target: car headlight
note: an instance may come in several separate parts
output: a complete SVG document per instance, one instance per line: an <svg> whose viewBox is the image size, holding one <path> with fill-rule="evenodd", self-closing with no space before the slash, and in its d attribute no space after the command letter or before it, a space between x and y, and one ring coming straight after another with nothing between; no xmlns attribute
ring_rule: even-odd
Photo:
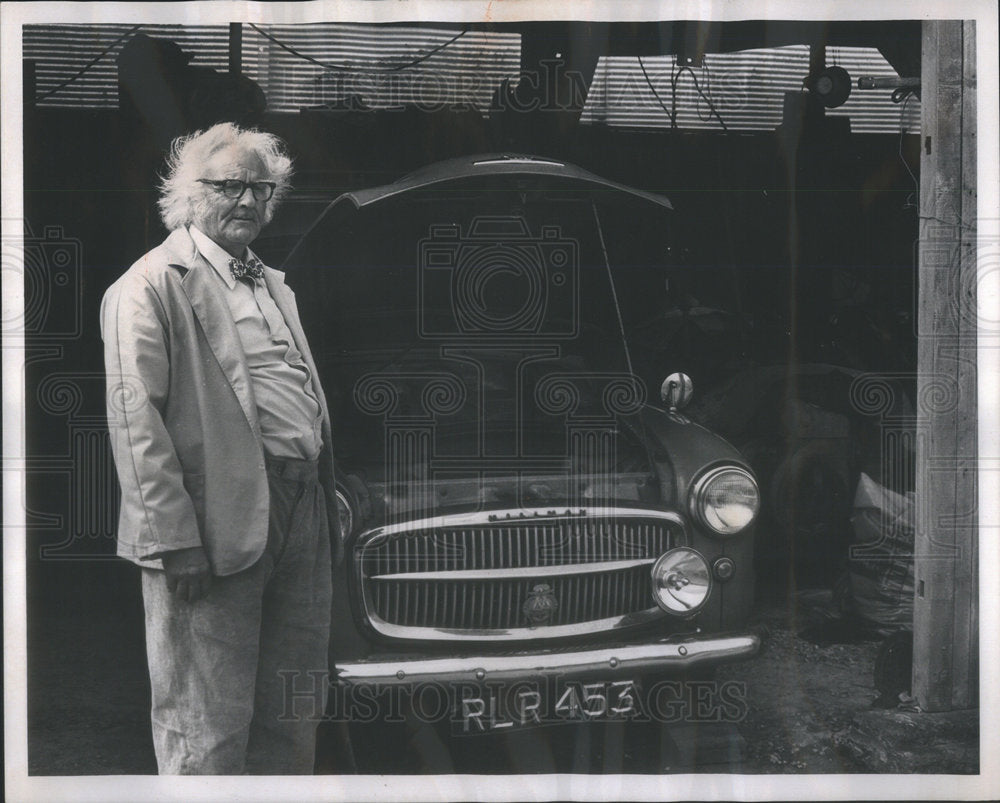
<svg viewBox="0 0 1000 803"><path fill-rule="evenodd" d="M710 568L704 557L696 551L687 547L679 547L664 553L654 564L651 573L653 596L659 607L671 614L689 616L697 612L706 602L712 587L712 578Z"/></svg>
<svg viewBox="0 0 1000 803"><path fill-rule="evenodd" d="M760 504L759 490L753 476L747 471L734 465L710 470L697 480L692 489L690 499L691 512L703 525L719 535L733 535L748 527L756 517Z"/></svg>
<svg viewBox="0 0 1000 803"><path fill-rule="evenodd" d="M337 512L339 519L341 531L341 537L345 538L351 533L353 525L353 512L349 502L345 494L338 489L336 493Z"/></svg>

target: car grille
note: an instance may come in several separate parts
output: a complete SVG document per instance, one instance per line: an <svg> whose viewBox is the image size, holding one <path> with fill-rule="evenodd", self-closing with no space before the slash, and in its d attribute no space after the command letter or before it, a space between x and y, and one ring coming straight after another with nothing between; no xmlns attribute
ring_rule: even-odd
<svg viewBox="0 0 1000 803"><path fill-rule="evenodd" d="M524 639L578 635L637 624L662 615L650 593L650 567L662 553L685 542L683 524L677 515L653 511L616 509L566 516L537 511L447 516L363 533L355 549L355 565L367 619L374 629L388 636L411 639Z"/></svg>

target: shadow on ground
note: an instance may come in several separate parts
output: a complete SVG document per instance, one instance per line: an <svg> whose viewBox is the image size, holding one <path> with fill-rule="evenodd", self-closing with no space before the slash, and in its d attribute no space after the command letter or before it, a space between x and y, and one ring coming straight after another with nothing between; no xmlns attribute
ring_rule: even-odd
<svg viewBox="0 0 1000 803"><path fill-rule="evenodd" d="M879 642L873 640L819 645L798 637L807 620L794 605L771 604L757 608L755 618L767 634L763 653L753 660L720 668L715 682L743 684L745 704L731 721L558 724L498 735L455 736L443 726L405 724L352 726L351 735L358 768L364 773L652 773L675 772L791 773L921 772L921 751L950 756L951 766L936 771L974 772L978 759L975 727L938 728L922 737L899 720L900 711L876 711L873 668ZM45 596L34 596L29 623L29 773L35 775L155 774L156 767L149 730L149 703L138 579L122 561L46 567ZM331 723L321 726L317 763L319 772L344 772L343 729ZM973 722L974 715L967 712L952 720ZM101 588L127 589L109 596Z"/></svg>

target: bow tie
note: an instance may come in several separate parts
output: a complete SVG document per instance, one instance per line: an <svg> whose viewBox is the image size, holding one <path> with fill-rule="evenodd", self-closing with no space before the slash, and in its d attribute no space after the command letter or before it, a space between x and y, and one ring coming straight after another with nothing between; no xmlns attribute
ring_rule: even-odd
<svg viewBox="0 0 1000 803"><path fill-rule="evenodd" d="M246 261L235 258L231 259L229 263L229 269L234 279L239 280L245 277L249 277L253 279L257 279L263 277L263 265L256 257L252 257Z"/></svg>

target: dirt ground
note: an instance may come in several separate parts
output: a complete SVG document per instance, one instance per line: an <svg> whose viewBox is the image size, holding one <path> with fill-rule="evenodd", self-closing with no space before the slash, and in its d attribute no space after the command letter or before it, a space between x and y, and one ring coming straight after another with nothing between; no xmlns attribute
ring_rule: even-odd
<svg viewBox="0 0 1000 803"><path fill-rule="evenodd" d="M870 770L856 762L850 753L835 744L834 735L848 728L854 715L870 708L879 695L875 688L873 671L878 644L874 637L854 643L837 643L820 646L796 635L808 626L808 617L801 611L773 604L759 607L754 618L765 628L765 644L761 655L755 660L725 667L718 676L738 678L746 682L750 710L738 728L745 742L744 772L765 773L846 773Z"/></svg>
<svg viewBox="0 0 1000 803"><path fill-rule="evenodd" d="M515 735L456 738L428 728L396 728L393 732L374 726L353 729L354 749L362 772L517 772L650 773L684 771L759 773L838 773L866 771L833 737L848 728L855 714L869 710L878 695L872 678L878 642L873 640L819 646L796 635L811 622L807 612L786 604L759 605L753 617L766 633L764 650L756 659L719 668L715 682L744 684L745 704L739 716L723 722L662 726L656 723L574 724L540 728ZM141 608L138 599L120 599L104 605L74 603L71 594L32 616L29 639L29 773L42 775L153 774L156 768L148 728L148 686L143 648ZM337 735L328 728L321 732L319 766L332 771L343 767L324 751L338 751Z"/></svg>

